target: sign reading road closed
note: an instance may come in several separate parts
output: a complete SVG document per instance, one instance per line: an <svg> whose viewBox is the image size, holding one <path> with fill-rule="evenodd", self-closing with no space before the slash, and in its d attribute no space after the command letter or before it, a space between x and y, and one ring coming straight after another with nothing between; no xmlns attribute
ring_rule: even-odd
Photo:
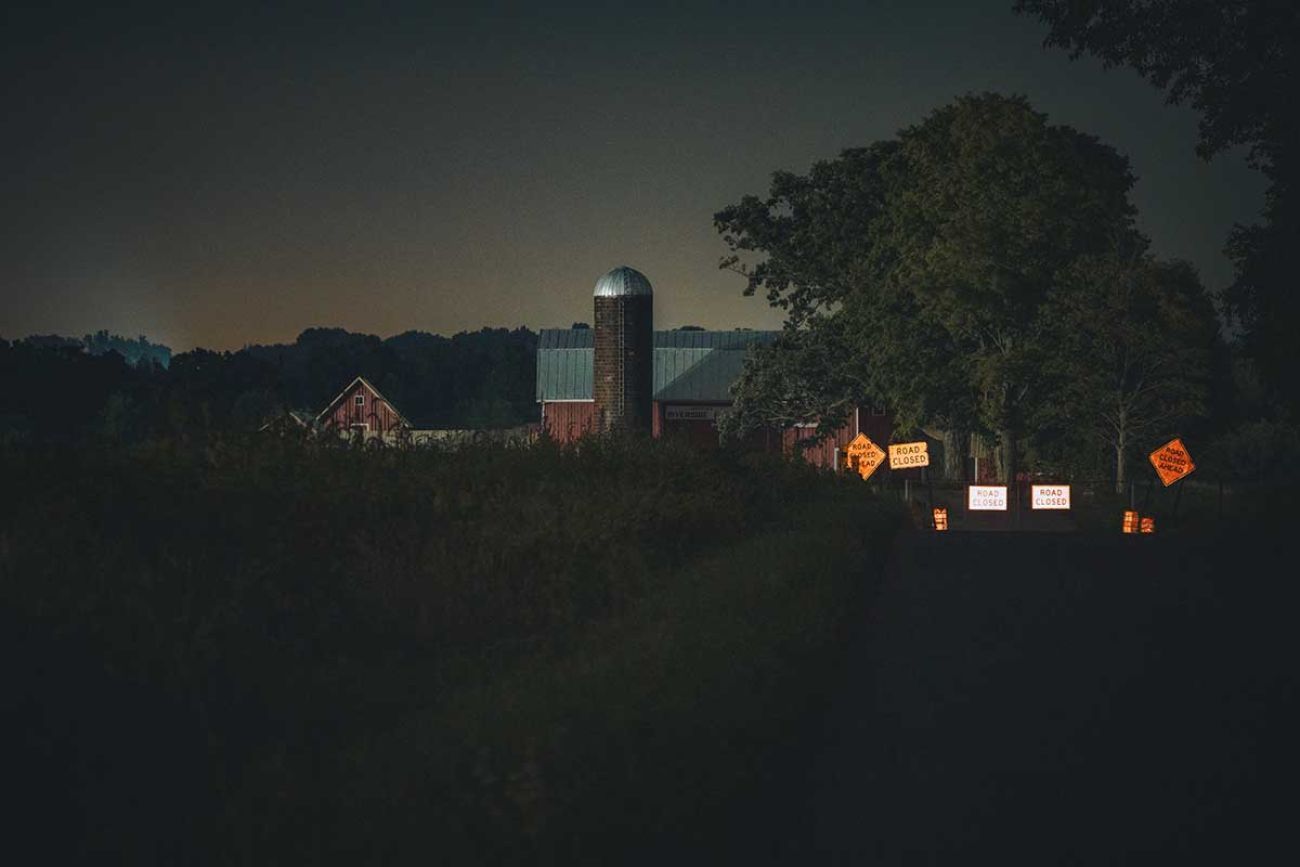
<svg viewBox="0 0 1300 867"><path fill-rule="evenodd" d="M1007 486L992 486L970 485L968 489L968 511L1006 511L1008 507Z"/></svg>
<svg viewBox="0 0 1300 867"><path fill-rule="evenodd" d="M902 443L888 445L890 469L907 469L929 466L928 445L926 441Z"/></svg>
<svg viewBox="0 0 1300 867"><path fill-rule="evenodd" d="M866 435L859 433L845 448L845 453L850 467L856 469L864 480L868 480L885 459L885 452Z"/></svg>
<svg viewBox="0 0 1300 867"><path fill-rule="evenodd" d="M1195 466L1180 438L1176 438L1151 453L1149 459L1164 486L1168 487L1192 472Z"/></svg>
<svg viewBox="0 0 1300 867"><path fill-rule="evenodd" d="M1031 488L1031 508L1037 510L1070 510L1070 485L1043 485L1033 484Z"/></svg>

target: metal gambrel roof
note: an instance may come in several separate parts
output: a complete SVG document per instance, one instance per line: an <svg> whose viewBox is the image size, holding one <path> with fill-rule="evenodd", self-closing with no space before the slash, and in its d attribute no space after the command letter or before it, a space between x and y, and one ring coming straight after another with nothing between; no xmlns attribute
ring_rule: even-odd
<svg viewBox="0 0 1300 867"><path fill-rule="evenodd" d="M592 349L594 345L594 330L590 328L580 329L543 329L539 330L538 345L538 350L559 349Z"/></svg>
<svg viewBox="0 0 1300 867"><path fill-rule="evenodd" d="M773 342L779 331L738 331L660 331L654 333L653 392L655 400L731 402L730 386L739 378L750 345ZM539 333L536 398L540 401L592 400L594 332L590 329L544 329Z"/></svg>
<svg viewBox="0 0 1300 867"><path fill-rule="evenodd" d="M539 348L537 355L537 400L593 400L593 348Z"/></svg>

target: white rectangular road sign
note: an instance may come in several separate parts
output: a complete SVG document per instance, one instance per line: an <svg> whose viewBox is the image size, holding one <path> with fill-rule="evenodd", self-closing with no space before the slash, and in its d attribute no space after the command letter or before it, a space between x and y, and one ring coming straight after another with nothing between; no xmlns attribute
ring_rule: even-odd
<svg viewBox="0 0 1300 867"><path fill-rule="evenodd" d="M1069 510L1071 506L1069 485L1045 485L1033 484L1031 488L1031 508L1037 510Z"/></svg>
<svg viewBox="0 0 1300 867"><path fill-rule="evenodd" d="M970 485L968 489L968 511L1006 511L1008 507L1007 486Z"/></svg>

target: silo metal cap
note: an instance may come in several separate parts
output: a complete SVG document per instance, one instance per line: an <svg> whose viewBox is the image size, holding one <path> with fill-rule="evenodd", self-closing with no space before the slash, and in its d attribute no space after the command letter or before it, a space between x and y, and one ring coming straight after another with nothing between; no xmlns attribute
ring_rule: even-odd
<svg viewBox="0 0 1300 867"><path fill-rule="evenodd" d="M648 279L641 272L626 266L620 266L608 272L599 278L595 286L594 297L653 296L652 288Z"/></svg>

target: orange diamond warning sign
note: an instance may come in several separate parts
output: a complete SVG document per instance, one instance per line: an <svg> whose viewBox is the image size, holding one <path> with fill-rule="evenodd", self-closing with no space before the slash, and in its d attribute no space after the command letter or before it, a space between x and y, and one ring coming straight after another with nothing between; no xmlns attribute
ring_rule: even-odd
<svg viewBox="0 0 1300 867"><path fill-rule="evenodd" d="M856 470L865 481L872 475L885 459L885 452L866 435L860 433L844 448L849 468Z"/></svg>
<svg viewBox="0 0 1300 867"><path fill-rule="evenodd" d="M1169 486L1192 472L1196 468L1180 438L1176 438L1151 453L1148 458L1156 471L1164 486Z"/></svg>

